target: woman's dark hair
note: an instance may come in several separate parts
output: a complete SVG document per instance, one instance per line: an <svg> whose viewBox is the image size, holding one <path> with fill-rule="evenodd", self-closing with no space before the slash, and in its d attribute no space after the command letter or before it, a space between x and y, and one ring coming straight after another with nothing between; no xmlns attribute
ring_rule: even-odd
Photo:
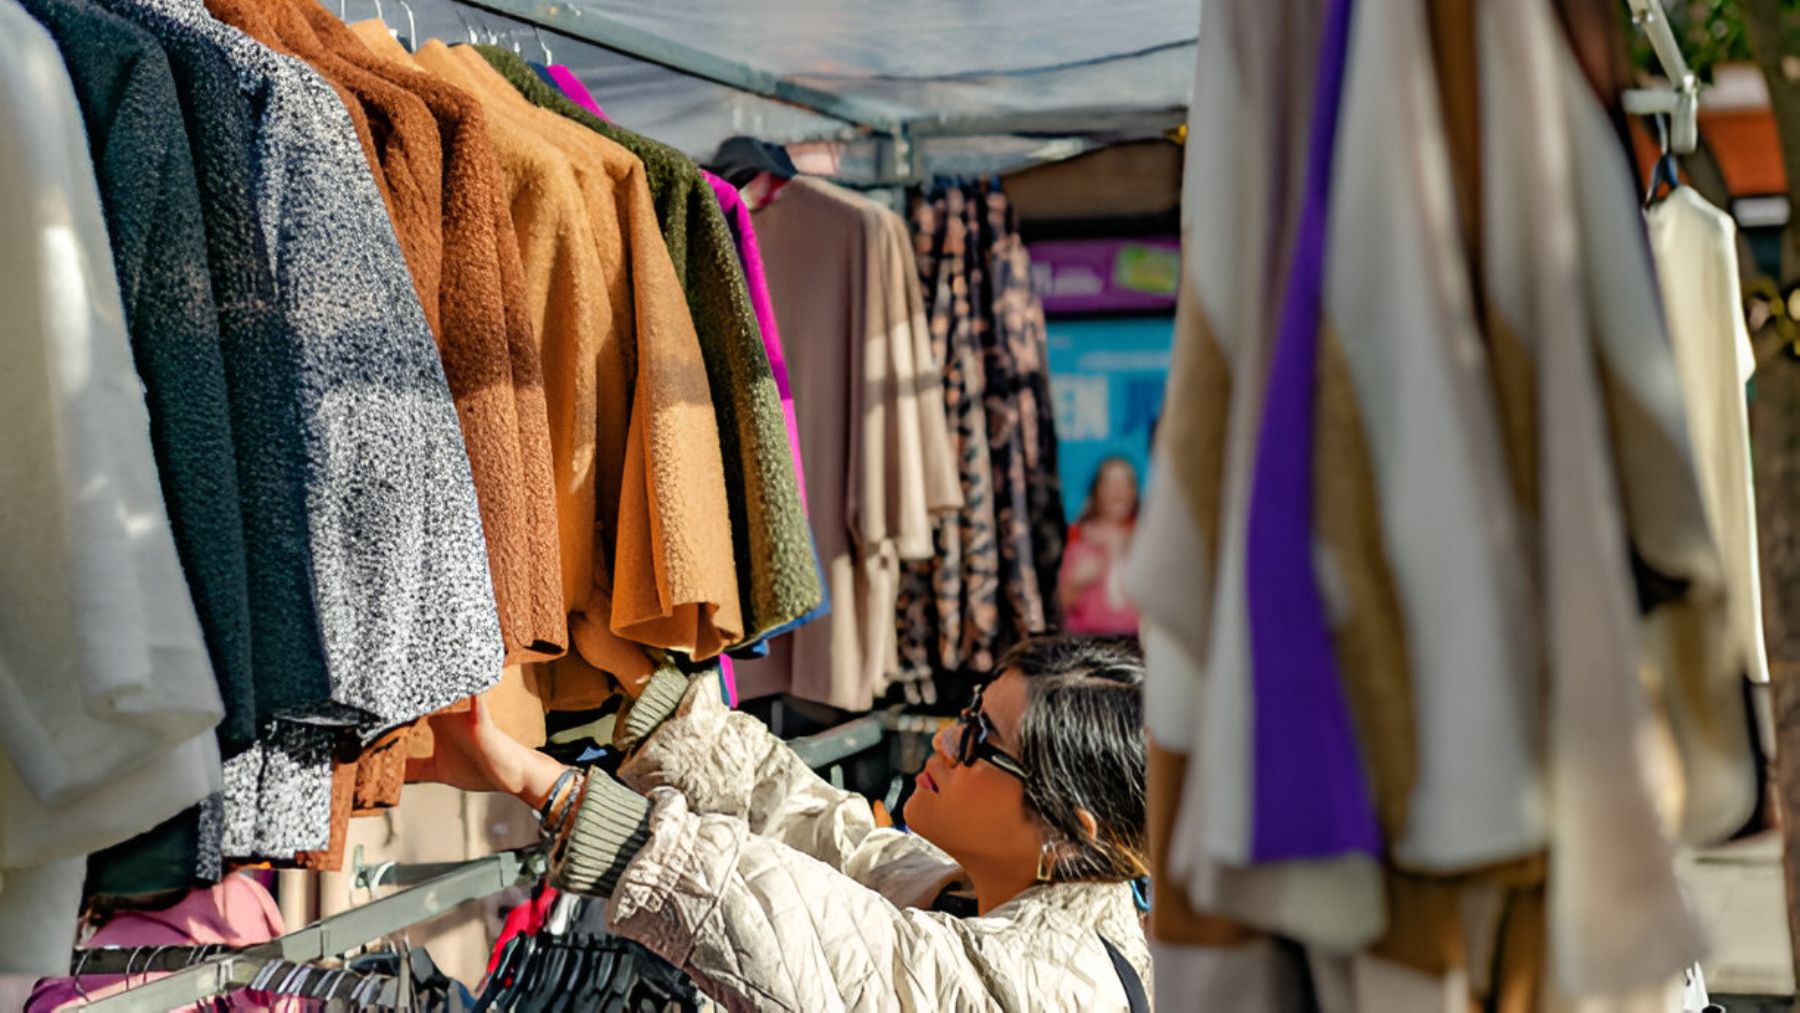
<svg viewBox="0 0 1800 1013"><path fill-rule="evenodd" d="M1075 523L1085 523L1093 519L1097 511L1096 498L1099 488L1108 468L1121 465L1131 470L1135 484L1137 480L1137 466L1129 458L1119 455L1104 457L1097 465L1090 480L1081 512ZM1133 520L1136 520L1137 506L1134 503Z"/></svg>
<svg viewBox="0 0 1800 1013"><path fill-rule="evenodd" d="M1136 638L1058 634L1030 638L1013 647L1001 661L998 671L1016 670L1027 682L1027 701L1017 738L1017 757L1031 774L1024 787L1024 802L1061 848L1052 873L1055 880L1126 880L1146 874L1146 752L1142 691L1145 665ZM1077 815L1084 808L1096 819L1097 833L1090 839Z"/></svg>

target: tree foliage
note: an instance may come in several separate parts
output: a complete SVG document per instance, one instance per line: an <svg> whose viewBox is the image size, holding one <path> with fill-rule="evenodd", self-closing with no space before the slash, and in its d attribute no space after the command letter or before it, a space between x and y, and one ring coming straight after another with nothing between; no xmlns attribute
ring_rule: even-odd
<svg viewBox="0 0 1800 1013"><path fill-rule="evenodd" d="M1691 66L1702 81L1711 81L1714 70L1719 64L1749 62L1754 60L1745 8L1755 5L1743 0L1672 0L1665 4L1671 25ZM1783 20L1780 43L1781 52L1800 55L1800 0L1773 0L1772 6L1778 8ZM1634 53L1640 66L1655 69L1657 65L1653 52L1642 33L1634 35Z"/></svg>

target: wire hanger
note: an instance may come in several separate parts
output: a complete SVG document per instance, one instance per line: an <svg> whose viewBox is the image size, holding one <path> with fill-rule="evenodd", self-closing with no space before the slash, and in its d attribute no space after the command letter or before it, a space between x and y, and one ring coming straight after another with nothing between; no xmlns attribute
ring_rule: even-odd
<svg viewBox="0 0 1800 1013"><path fill-rule="evenodd" d="M399 0L401 6L406 13L407 21L407 36L405 42L406 47L410 52L416 49L418 39L414 12L408 0Z"/></svg>

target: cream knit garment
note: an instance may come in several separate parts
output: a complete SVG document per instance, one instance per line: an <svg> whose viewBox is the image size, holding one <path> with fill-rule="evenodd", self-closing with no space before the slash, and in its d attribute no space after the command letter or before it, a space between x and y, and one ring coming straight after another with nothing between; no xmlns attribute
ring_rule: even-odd
<svg viewBox="0 0 1800 1013"><path fill-rule="evenodd" d="M0 532L0 972L53 973L67 969L87 852L117 844L190 806L222 786L214 729L224 713L173 542L150 447L148 418L131 353L80 114L54 41L19 6L0 0L0 168L0 301L0 355L8 364L7 395L0 403L0 489L6 490Z"/></svg>

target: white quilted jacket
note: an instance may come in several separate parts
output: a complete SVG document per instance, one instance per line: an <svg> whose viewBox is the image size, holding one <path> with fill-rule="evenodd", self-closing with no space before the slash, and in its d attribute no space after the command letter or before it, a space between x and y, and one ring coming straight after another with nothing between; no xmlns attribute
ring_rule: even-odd
<svg viewBox="0 0 1800 1013"><path fill-rule="evenodd" d="M823 782L757 720L724 707L713 679L698 679L679 710L620 772L624 780L653 799L650 838L626 868L609 906L609 929L639 942L686 970L711 997L733 1010L904 1010L1125 1010L1125 990L1099 938L1103 935L1129 960L1148 989L1151 978L1147 942L1127 884L1071 883L1034 887L982 917L960 918L928 909L945 887L962 879L962 871L945 853L916 835L876 827L868 801Z"/></svg>

